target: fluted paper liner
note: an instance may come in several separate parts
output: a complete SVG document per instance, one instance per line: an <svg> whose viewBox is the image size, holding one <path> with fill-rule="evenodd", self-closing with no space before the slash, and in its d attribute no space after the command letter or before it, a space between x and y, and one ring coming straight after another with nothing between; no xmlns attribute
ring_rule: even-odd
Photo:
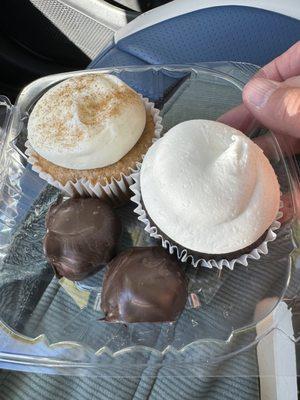
<svg viewBox="0 0 300 400"><path fill-rule="evenodd" d="M51 175L43 171L34 155L34 151L31 147L29 141L25 142L26 149L25 153L28 157L28 162L32 165L32 169L43 179L53 186L59 189L67 195L72 197L75 196L91 196L101 198L105 200L110 200L113 204L117 204L129 198L129 188L131 184L133 184L132 174L136 173L138 170L139 161L134 169L130 168L130 173L127 175L120 173L120 179L112 178L110 182L104 185L99 183L93 184L87 179L85 178L80 179L75 182L69 181L63 185ZM154 107L154 103L150 102L148 99L141 96L145 105L146 111L151 113L155 126L153 138L153 144L158 138L159 140L162 130L162 119L159 114L159 110Z"/></svg>
<svg viewBox="0 0 300 400"><path fill-rule="evenodd" d="M194 255L190 254L188 249L180 250L173 242L168 239L165 239L162 234L159 233L158 229L153 222L148 219L147 214L143 207L141 200L140 179L140 171L139 171L132 175L134 182L130 187L130 188L134 195L131 199L137 206L133 211L138 215L138 219L145 225L145 231L149 233L150 236L160 241L162 246L168 250L171 255L175 253L178 259L183 262L190 262L195 267L201 266L209 268L217 267L220 271L224 266L232 270L233 270L235 264L240 264L248 267L248 260L250 259L259 260L262 254L264 255L268 254L268 243L274 241L278 235L274 232L280 228L281 224L278 220L282 217L283 213L279 211L276 220L271 225L268 230L264 241L256 248L250 252L232 260L228 260L224 259L220 260L197 258ZM141 168L141 162L138 167ZM282 208L282 202L279 207Z"/></svg>

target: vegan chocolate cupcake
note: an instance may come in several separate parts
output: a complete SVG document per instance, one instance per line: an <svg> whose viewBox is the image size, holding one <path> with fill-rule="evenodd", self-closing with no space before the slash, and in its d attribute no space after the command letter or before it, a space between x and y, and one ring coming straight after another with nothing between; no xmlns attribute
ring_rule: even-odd
<svg viewBox="0 0 300 400"><path fill-rule="evenodd" d="M92 73L79 76L63 81L46 92L38 101L31 112L28 123L28 132L27 153L35 171L39 173L42 178L70 195L78 194L88 194L115 199L127 193L128 187L132 180L130 176L155 138L159 137L161 129L160 118L154 106L115 76L98 73Z"/></svg>
<svg viewBox="0 0 300 400"><path fill-rule="evenodd" d="M203 120L193 120L184 122L174 127L151 147L144 158L140 173L135 176L136 183L131 187L135 194L132 200L138 204L136 211L146 226L146 230L154 237L160 239L163 246L169 248L170 253L176 252L181 261L189 260L195 265L216 266L220 268L225 265L230 268L237 262L247 265L247 258L259 259L262 253L267 254L267 243L275 239L274 229L279 228L280 224L276 221L280 204L280 190L275 172L260 148L242 133L230 127L218 122Z"/></svg>

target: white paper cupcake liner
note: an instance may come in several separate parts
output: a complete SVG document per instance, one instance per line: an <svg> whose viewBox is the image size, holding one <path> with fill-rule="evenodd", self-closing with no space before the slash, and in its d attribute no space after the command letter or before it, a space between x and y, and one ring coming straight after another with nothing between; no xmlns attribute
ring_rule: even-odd
<svg viewBox="0 0 300 400"><path fill-rule="evenodd" d="M248 260L252 259L256 260L260 259L261 255L265 255L268 254L268 243L274 241L277 236L276 231L280 228L281 224L278 220L282 217L283 213L279 211L276 220L271 225L263 242L256 248L250 252L239 257L231 260L222 259L220 260L197 258L193 255L189 254L189 250L185 249L179 249L177 245L173 243L168 239L166 239L159 233L158 229L148 218L146 212L143 207L142 202L140 186L140 173L139 171L132 175L134 182L130 187L130 188L134 195L131 199L137 206L133 211L138 215L138 219L145 225L145 231L149 233L150 236L160 241L162 246L168 250L170 254L176 254L179 261L191 263L194 267L200 266L210 268L216 267L220 270L224 267L226 267L233 270L235 264L240 264L248 267ZM283 205L281 201L280 206L280 210Z"/></svg>
<svg viewBox="0 0 300 400"><path fill-rule="evenodd" d="M29 142L27 140L25 144L26 148L25 154L28 156L28 161L32 166L32 170L38 173L39 176L53 186L61 190L65 194L72 197L77 196L91 196L101 198L105 200L110 200L114 204L118 204L123 201L128 200L129 196L129 188L131 184L133 184L132 174L137 172L139 163L138 162L136 168L130 168L130 174L126 175L121 172L120 179L112 178L111 182L104 185L99 183L93 184L87 179L85 178L80 179L75 182L69 181L63 185L61 183L48 173L43 171L41 167L37 164L38 160L35 158L34 151L31 147ZM155 126L153 139L153 143L160 138L162 130L162 119L159 114L159 110L154 107L154 103L150 102L148 99L141 96L145 105L146 111L151 113Z"/></svg>

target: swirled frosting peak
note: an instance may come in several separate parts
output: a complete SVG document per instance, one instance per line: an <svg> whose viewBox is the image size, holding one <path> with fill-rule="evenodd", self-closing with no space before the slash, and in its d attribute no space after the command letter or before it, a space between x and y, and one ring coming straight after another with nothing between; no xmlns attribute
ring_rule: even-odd
<svg viewBox="0 0 300 400"><path fill-rule="evenodd" d="M192 120L181 123L170 130L148 150L143 162L141 172L141 190L143 202L149 216L162 232L175 242L188 249L206 254L223 254L237 251L250 245L260 238L269 227L277 215L280 201L280 191L276 175L268 160L259 147L242 133L222 123L205 120Z"/></svg>

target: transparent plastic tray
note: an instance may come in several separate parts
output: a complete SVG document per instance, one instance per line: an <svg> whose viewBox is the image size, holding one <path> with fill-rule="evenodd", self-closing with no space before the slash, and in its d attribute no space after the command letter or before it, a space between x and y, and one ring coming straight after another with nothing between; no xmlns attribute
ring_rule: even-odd
<svg viewBox="0 0 300 400"><path fill-rule="evenodd" d="M288 300L289 306L297 300L299 285L297 205L293 195L298 186L298 174L297 165L289 149L280 148L274 136L268 141L267 153L278 176L283 197L289 201L289 210L285 210L285 221L279 230L277 239L269 245L269 254L256 261L250 261L248 267L236 265L233 271L196 268L188 265L184 266L189 279L190 301L176 323L131 324L127 326L120 324L109 324L101 321L100 296L103 271L80 283L56 279L43 254L42 241L45 233L44 218L49 206L57 197L60 192L41 180L28 164L24 151L28 115L38 98L53 85L62 80L92 70L48 76L34 82L22 90L14 107L5 97L1 97L0 118L2 128L0 142L0 337L0 368L71 375L134 375L146 367L148 372L163 368L167 373L179 368L181 374L192 372L202 376L211 376L213 366L256 346L262 338L278 329L292 341L297 341L297 336L278 328L279 321L270 317L278 304ZM152 101L160 108L165 132L180 121L196 118L214 119L241 102L241 89L257 68L251 65L228 62L190 66L153 66L106 69L96 71L115 74ZM119 248L155 244L148 237L133 211L134 205L130 203L117 210L123 221L124 232ZM218 372L230 375L239 373L227 369ZM253 138L267 132L257 130L252 133ZM257 366L255 362L251 375L257 375Z"/></svg>

